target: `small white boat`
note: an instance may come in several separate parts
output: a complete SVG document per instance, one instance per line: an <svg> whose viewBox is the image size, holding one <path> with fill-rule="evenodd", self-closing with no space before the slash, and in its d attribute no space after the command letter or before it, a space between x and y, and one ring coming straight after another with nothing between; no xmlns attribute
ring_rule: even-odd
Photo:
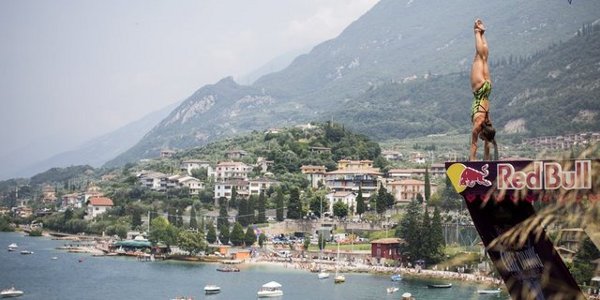
<svg viewBox="0 0 600 300"><path fill-rule="evenodd" d="M264 284L261 288L257 293L258 298L273 297L278 297L283 295L283 291L281 289L282 285L274 281L271 281L271 282Z"/></svg>
<svg viewBox="0 0 600 300"><path fill-rule="evenodd" d="M429 289L430 288L451 288L452 286L451 282L446 284L431 284L427 285Z"/></svg>
<svg viewBox="0 0 600 300"><path fill-rule="evenodd" d="M21 254L26 255L32 254L35 252L27 250L24 250L20 252Z"/></svg>
<svg viewBox="0 0 600 300"><path fill-rule="evenodd" d="M15 243L11 243L8 247L8 251L16 251L16 250L18 247L19 246Z"/></svg>
<svg viewBox="0 0 600 300"><path fill-rule="evenodd" d="M495 289L491 289L481 290L477 290L477 293L480 294L496 294L500 293L501 289L499 288Z"/></svg>
<svg viewBox="0 0 600 300"><path fill-rule="evenodd" d="M335 276L334 281L336 283L341 283L345 282L345 276L340 274Z"/></svg>
<svg viewBox="0 0 600 300"><path fill-rule="evenodd" d="M0 297L3 298L14 297L18 297L24 294L24 292L20 290L17 290L13 285L13 287L6 289L1 290L0 293Z"/></svg>
<svg viewBox="0 0 600 300"><path fill-rule="evenodd" d="M399 274L393 274L395 275L391 275L390 278L393 281L401 281L402 279L401 275Z"/></svg>
<svg viewBox="0 0 600 300"><path fill-rule="evenodd" d="M215 294L220 293L221 289L220 287L212 284L209 284L204 287L205 294Z"/></svg>
<svg viewBox="0 0 600 300"><path fill-rule="evenodd" d="M388 287L387 289L387 293L391 293L389 294L397 292L400 289L397 287Z"/></svg>
<svg viewBox="0 0 600 300"><path fill-rule="evenodd" d="M330 274L327 272L319 272L318 274L318 278L321 279L325 279L330 277Z"/></svg>

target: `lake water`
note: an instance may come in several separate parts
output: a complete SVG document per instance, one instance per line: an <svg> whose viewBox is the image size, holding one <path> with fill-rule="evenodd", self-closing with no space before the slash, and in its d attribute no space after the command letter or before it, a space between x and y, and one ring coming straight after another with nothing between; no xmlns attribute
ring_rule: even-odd
<svg viewBox="0 0 600 300"><path fill-rule="evenodd" d="M281 299L400 299L401 293L410 292L418 300L433 299L507 299L507 295L476 295L477 284L454 282L451 289L428 289L426 285L431 282L407 279L397 283L391 282L388 275L346 274L346 283L337 285L333 283L333 274L329 279L319 280L315 273L276 266L256 265L257 266L242 265L240 273L225 273L216 271L217 264L180 262L172 261L138 262L135 258L115 257L93 257L88 254L75 254L55 249L66 242L40 237L29 237L19 233L0 233L0 288L6 288L12 285L26 293L20 299L171 299L177 296L190 296L194 299L209 299L213 300L234 299L256 299L256 293L262 284L273 280L282 284L284 295ZM221 287L222 293L214 295L204 295L203 286L213 283ZM386 287L399 286L399 291L393 294L387 294ZM15 252L6 251L10 243L17 243L19 247ZM21 255L20 250L29 250L35 253L30 255Z"/></svg>

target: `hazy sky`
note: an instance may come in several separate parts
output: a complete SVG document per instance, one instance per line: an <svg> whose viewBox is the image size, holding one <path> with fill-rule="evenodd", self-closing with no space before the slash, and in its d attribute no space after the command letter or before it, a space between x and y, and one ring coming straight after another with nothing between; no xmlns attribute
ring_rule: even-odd
<svg viewBox="0 0 600 300"><path fill-rule="evenodd" d="M371 8L378 0L206 0L184 1L79 0L63 1L0 0L0 142L0 156L40 141L51 141L55 149L58 142L67 150L91 138L118 128L149 113L186 98L203 85L213 83L226 76L240 77L258 68L272 59L287 52L312 46L338 35L348 25Z"/></svg>

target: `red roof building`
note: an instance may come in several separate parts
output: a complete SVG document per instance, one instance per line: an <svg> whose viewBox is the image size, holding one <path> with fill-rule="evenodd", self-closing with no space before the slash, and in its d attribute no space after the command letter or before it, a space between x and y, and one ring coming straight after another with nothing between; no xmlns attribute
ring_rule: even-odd
<svg viewBox="0 0 600 300"><path fill-rule="evenodd" d="M85 218L88 219L92 219L101 214L105 213L106 211L114 206L113 202L110 198L104 197L94 197L87 200L87 208L86 212L87 214Z"/></svg>

